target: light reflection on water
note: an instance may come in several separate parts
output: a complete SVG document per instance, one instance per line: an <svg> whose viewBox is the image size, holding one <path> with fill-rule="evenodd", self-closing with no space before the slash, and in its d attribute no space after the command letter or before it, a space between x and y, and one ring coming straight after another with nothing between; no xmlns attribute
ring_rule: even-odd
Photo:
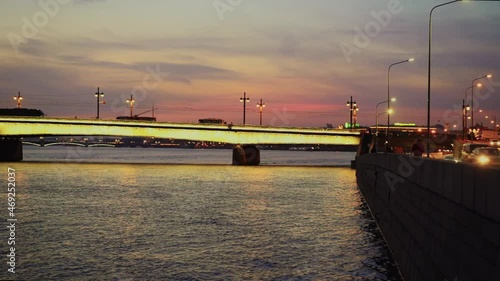
<svg viewBox="0 0 500 281"><path fill-rule="evenodd" d="M31 163L12 164L18 172L19 210L19 249L18 280L302 280L400 280L387 249L357 189L353 170L340 167L239 167L220 165L166 165Z"/></svg>
<svg viewBox="0 0 500 281"><path fill-rule="evenodd" d="M117 148L95 147L78 147L70 146L42 147L24 146L24 161L61 162L98 163L154 163L163 164L167 163L174 164L231 164L232 158L232 150L192 149L152 148ZM261 161L262 165L280 165L309 166L313 165L318 166L349 166L351 161L355 156L355 152L301 151L283 151L261 150Z"/></svg>

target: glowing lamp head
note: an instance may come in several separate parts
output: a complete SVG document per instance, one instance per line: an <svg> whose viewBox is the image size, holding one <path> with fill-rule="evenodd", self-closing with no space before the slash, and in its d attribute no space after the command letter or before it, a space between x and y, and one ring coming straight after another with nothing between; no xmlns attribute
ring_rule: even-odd
<svg viewBox="0 0 500 281"><path fill-rule="evenodd" d="M392 102L395 102L396 100L396 98L394 97L393 98L392 97L390 101Z"/></svg>
<svg viewBox="0 0 500 281"><path fill-rule="evenodd" d="M388 114L393 114L394 110L393 112L393 109L389 109L388 112Z"/></svg>
<svg viewBox="0 0 500 281"><path fill-rule="evenodd" d="M478 88L482 87L482 85L483 84L479 83L477 85Z"/></svg>
<svg viewBox="0 0 500 281"><path fill-rule="evenodd" d="M492 76L493 75L489 74L485 77L490 78L492 78Z"/></svg>
<svg viewBox="0 0 500 281"><path fill-rule="evenodd" d="M409 60L408 58L408 62L414 62L416 60L414 58L410 58Z"/></svg>

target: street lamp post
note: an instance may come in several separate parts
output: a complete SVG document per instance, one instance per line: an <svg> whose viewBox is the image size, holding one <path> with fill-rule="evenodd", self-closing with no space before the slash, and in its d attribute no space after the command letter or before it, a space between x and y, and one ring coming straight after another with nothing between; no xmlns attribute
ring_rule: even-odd
<svg viewBox="0 0 500 281"><path fill-rule="evenodd" d="M393 113L393 109L389 109L389 111L385 111L381 113L376 113L376 119L375 140L375 147L377 150L378 146L378 118L380 115L387 114L389 115Z"/></svg>
<svg viewBox="0 0 500 281"><path fill-rule="evenodd" d="M375 132L376 138L376 143L377 145L378 137L378 116L382 114L384 114L388 112L392 112L392 111L389 107L388 111L383 112L385 113L378 114L378 107L382 104L386 103L395 102L396 100L396 98L392 98L378 103L376 106L376 128ZM386 138L387 140L387 137Z"/></svg>
<svg viewBox="0 0 500 281"><path fill-rule="evenodd" d="M461 1L462 0L456 0L438 5L432 8L429 15L429 20L428 43L428 79L427 112L427 156L429 159L430 155L430 142L431 138L430 125L430 108L431 102L430 104L431 98L431 61L432 27L432 14L433 12L436 8L450 4Z"/></svg>
<svg viewBox="0 0 500 281"><path fill-rule="evenodd" d="M466 0L455 0L453 1L447 2L436 6L431 9L429 17L428 48L428 88L427 111L427 157L430 157L430 116L431 84L431 55L432 33L432 14L435 9L439 7L454 3L457 2L464 1ZM486 75L487 78L491 77L491 75ZM488 1L486 0L475 0L478 1ZM475 80L474 79L472 83L473 85ZM485 77L480 77L483 78Z"/></svg>
<svg viewBox="0 0 500 281"><path fill-rule="evenodd" d="M467 102L467 93L470 89L474 90L475 86L479 88L483 86L481 83L477 83L477 85L473 85L465 89L465 94L464 99L465 97L464 103L462 106L465 108L464 113L465 111L464 118L464 126L465 124L464 131L464 138L465 136L465 130L468 126L467 121L469 118L468 114L467 116L467 111L472 110L470 118L471 117L472 119L472 113L474 110L473 111L472 108L473 107L468 105L470 104L465 105L465 102ZM471 126L474 127L474 124L471 118ZM471 104L474 97L475 96L471 96ZM472 141L474 140L472 139L471 139Z"/></svg>
<svg viewBox="0 0 500 281"><path fill-rule="evenodd" d="M353 127L353 116L354 110L359 110L355 101L353 101L353 97L351 95L350 100L351 101L347 101L347 105L350 109L350 129L354 128Z"/></svg>
<svg viewBox="0 0 500 281"><path fill-rule="evenodd" d="M465 99L463 99L462 108L462 140L466 141L465 140L465 130L466 126L465 119L466 112Z"/></svg>
<svg viewBox="0 0 500 281"><path fill-rule="evenodd" d="M246 92L244 92L244 97L242 98L240 98L240 102L244 103L243 104L243 125L247 124L246 123L246 103L250 101L250 99L246 97Z"/></svg>
<svg viewBox="0 0 500 281"><path fill-rule="evenodd" d="M258 109L259 107L260 117L260 126L262 126L262 120L263 108L265 107L265 103L263 103L262 99L260 99L260 103L257 104Z"/></svg>
<svg viewBox="0 0 500 281"><path fill-rule="evenodd" d="M416 59L412 58L411 58L406 60L405 60L394 63L389 66L388 71L387 99L388 106L387 107L387 112L389 112L390 108L390 102L388 102L390 99L390 76L391 68L396 65L408 62L412 62ZM389 139L390 119L390 114L388 114L387 117L387 124L386 139L386 143L389 143Z"/></svg>
<svg viewBox="0 0 500 281"><path fill-rule="evenodd" d="M100 88L98 86L97 91L95 94L96 99L97 97L97 114L96 119L99 119L100 117L100 106L101 102L103 104L106 102L104 101L99 101L101 100L99 99L104 97L104 93L100 92Z"/></svg>
<svg viewBox="0 0 500 281"><path fill-rule="evenodd" d="M467 113L471 108L468 104L466 106L467 98L467 94L469 89L472 89L476 87L482 87L482 84L480 83L476 84L478 85L474 85L465 89L465 93L463 103L463 136L465 141L465 131L468 126L467 122L468 118Z"/></svg>
<svg viewBox="0 0 500 281"><path fill-rule="evenodd" d="M130 99L127 99L126 101L130 106L130 117L133 117L133 106L135 102L134 98L133 100L133 95L131 95Z"/></svg>
<svg viewBox="0 0 500 281"><path fill-rule="evenodd" d="M474 82L485 78L490 78L493 76L490 74L488 74L477 78L473 80L472 81L472 90L471 107L472 111L471 112L471 118L472 126L476 125L474 123Z"/></svg>
<svg viewBox="0 0 500 281"><path fill-rule="evenodd" d="M21 108L21 102L23 99L23 98L20 94L20 93L19 91L17 96L14 96L14 100L18 101L17 102L17 108Z"/></svg>

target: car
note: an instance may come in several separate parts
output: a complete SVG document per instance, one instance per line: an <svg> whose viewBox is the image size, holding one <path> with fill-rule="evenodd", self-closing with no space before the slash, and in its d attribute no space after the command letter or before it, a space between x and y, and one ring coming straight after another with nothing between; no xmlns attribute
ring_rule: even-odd
<svg viewBox="0 0 500 281"><path fill-rule="evenodd" d="M468 157L467 162L469 163L487 166L493 165L496 166L500 166L500 152L497 148L491 147L482 147L474 149L470 156Z"/></svg>
<svg viewBox="0 0 500 281"><path fill-rule="evenodd" d="M461 156L462 161L466 162L469 157L475 149L480 148L484 148L491 147L487 144L481 143L466 143L462 145Z"/></svg>
<svg viewBox="0 0 500 281"><path fill-rule="evenodd" d="M442 160L451 161L455 161L453 162L457 163L461 161L459 159L455 159L454 155L452 154L447 154L449 155L445 155L442 159Z"/></svg>
<svg viewBox="0 0 500 281"><path fill-rule="evenodd" d="M498 139L491 139L490 141L490 145L493 146L498 146L496 147L500 146L500 140Z"/></svg>

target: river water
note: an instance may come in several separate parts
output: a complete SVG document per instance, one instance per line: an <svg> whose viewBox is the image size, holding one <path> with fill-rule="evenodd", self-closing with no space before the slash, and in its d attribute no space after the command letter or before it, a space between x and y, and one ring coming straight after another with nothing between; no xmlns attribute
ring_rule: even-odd
<svg viewBox="0 0 500 281"><path fill-rule="evenodd" d="M37 148L24 146L25 162L1 164L5 171L10 167L16 169L16 275L7 273L7 238L0 245L3 261L2 280L401 280L391 255L368 210L356 185L355 174L348 166L355 154L337 152L261 151L263 166L253 167L230 166L232 151L220 150L118 148L71 148L63 147ZM8 237L7 231L2 227L1 237ZM1 194L3 202L7 201L6 191ZM0 217L6 220L6 207Z"/></svg>

